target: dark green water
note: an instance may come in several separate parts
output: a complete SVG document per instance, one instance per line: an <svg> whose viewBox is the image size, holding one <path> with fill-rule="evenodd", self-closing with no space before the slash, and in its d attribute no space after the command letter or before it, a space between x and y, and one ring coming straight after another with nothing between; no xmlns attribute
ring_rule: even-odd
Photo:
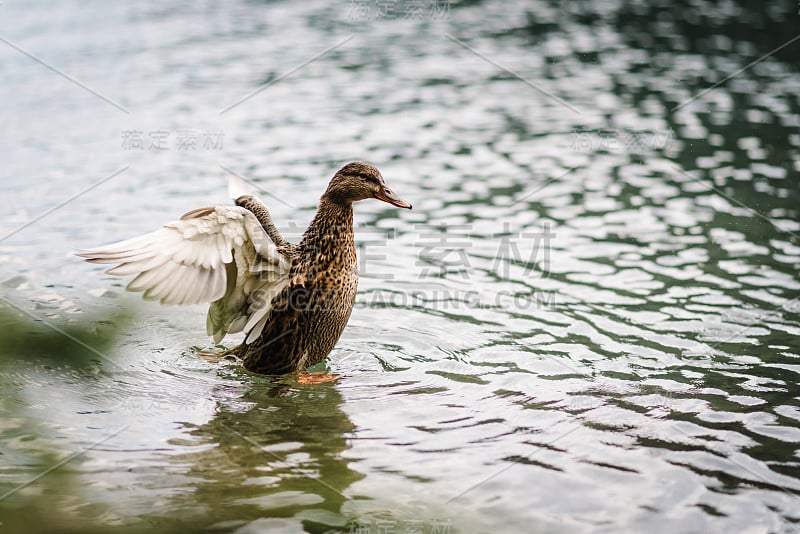
<svg viewBox="0 0 800 534"><path fill-rule="evenodd" d="M373 532L794 532L800 521L800 62L800 7L790 2L694 2L422 2L314 2L152 3L7 2L0 6L0 132L2 216L0 226L0 533L48 531ZM226 168L255 182L288 237L303 231L331 174L354 158L372 161L414 210L401 212L374 201L356 206L361 270L359 301L344 336L325 364L338 381L317 385L247 374L231 363L215 365L198 358L192 348L206 345L204 307L161 307L124 292L124 282L70 256L71 251L145 233L195 207L226 203Z"/></svg>

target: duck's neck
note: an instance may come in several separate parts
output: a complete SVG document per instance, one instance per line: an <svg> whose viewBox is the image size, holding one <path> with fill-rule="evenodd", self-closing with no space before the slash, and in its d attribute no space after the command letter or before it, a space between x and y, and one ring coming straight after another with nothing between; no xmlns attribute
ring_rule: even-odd
<svg viewBox="0 0 800 534"><path fill-rule="evenodd" d="M341 256L341 252L349 252L354 249L353 220L353 211L352 202L344 203L331 200L326 196L322 196L316 214L305 233L301 244L305 250L323 254L330 258Z"/></svg>

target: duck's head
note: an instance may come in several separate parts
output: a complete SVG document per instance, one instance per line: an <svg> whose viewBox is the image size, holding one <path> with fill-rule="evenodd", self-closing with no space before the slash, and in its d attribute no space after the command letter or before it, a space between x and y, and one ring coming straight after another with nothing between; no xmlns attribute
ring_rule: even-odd
<svg viewBox="0 0 800 534"><path fill-rule="evenodd" d="M335 174L323 196L334 202L347 204L369 198L375 198L401 208L412 209L411 204L399 198L386 184L380 172L373 165L363 162L351 162L344 166Z"/></svg>

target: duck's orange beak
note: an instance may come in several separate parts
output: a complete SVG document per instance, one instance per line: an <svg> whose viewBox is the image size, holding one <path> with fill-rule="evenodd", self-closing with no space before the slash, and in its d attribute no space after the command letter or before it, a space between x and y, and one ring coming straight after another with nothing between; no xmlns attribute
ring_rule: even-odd
<svg viewBox="0 0 800 534"><path fill-rule="evenodd" d="M400 208L412 209L412 205L409 203L401 199L389 188L385 186L380 192L376 193L376 198L383 201Z"/></svg>

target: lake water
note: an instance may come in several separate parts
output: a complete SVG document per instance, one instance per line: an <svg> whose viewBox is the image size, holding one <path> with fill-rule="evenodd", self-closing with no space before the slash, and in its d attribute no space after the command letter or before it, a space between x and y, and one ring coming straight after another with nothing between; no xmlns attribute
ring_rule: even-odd
<svg viewBox="0 0 800 534"><path fill-rule="evenodd" d="M742 1L640 2L209 2L90 2L6 2L0 5L0 134L2 215L0 233L0 533L122 531L301 532L793 532L800 522L800 67L800 14L792 1L753 7ZM338 381L306 386L293 377L254 377L233 363L213 364L198 357L194 347L208 347L203 307L163 307L124 291L124 282L70 255L72 251L146 233L194 208L227 202L225 176L232 171L255 183L288 237L304 230L332 173L355 158L374 162L397 193L415 206L409 213L372 200L358 204L356 217L362 275L358 302L344 335L323 366Z"/></svg>

